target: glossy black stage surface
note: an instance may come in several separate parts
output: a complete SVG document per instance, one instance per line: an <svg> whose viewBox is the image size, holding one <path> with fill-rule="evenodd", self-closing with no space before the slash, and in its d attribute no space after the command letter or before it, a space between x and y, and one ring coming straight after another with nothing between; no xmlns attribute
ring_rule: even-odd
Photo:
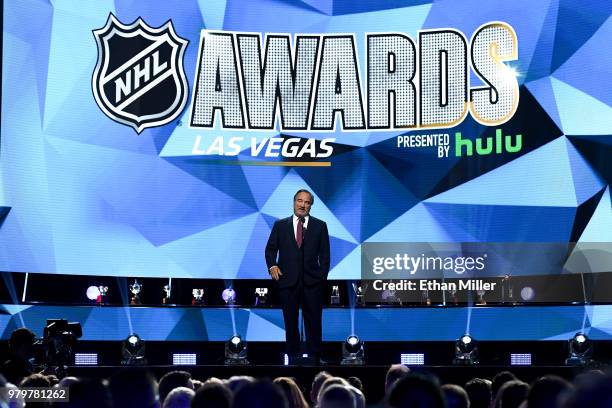
<svg viewBox="0 0 612 408"><path fill-rule="evenodd" d="M157 378L170 371L180 369L190 372L193 378L203 381L210 377L227 378L236 375L248 375L258 378L274 378L284 376L295 378L308 396L313 378L319 372L324 370L334 375L346 378L353 376L359 377L363 383L366 396L369 403L374 403L383 399L385 375L389 365L338 366L340 365L311 366L256 365L238 366L212 365L184 366L157 366L146 366ZM411 366L411 370L415 372L426 372L436 375L440 380L442 384L456 384L463 385L471 379L476 377L492 379L495 374L505 370L510 370L522 381L531 382L537 378L549 374L554 374L570 380L586 369L582 367L554 366L533 366L529 367L519 366L510 367L506 366L490 366L478 365L476 366ZM99 378L106 378L124 367L120 366L98 366L94 367L69 367L66 374L80 377Z"/></svg>

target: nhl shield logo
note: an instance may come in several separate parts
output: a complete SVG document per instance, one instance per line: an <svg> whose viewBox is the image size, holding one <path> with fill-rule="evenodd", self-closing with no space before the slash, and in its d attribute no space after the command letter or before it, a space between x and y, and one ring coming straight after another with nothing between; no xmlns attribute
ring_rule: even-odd
<svg viewBox="0 0 612 408"><path fill-rule="evenodd" d="M144 129L163 125L175 119L185 107L188 94L188 86L183 64L183 57L188 41L179 37L175 32L170 20L159 28L151 28L140 18L128 26L123 24L111 13L105 26L93 31L98 47L98 58L92 79L92 87L95 100L102 111L113 120L132 127L137 133L141 133Z"/></svg>

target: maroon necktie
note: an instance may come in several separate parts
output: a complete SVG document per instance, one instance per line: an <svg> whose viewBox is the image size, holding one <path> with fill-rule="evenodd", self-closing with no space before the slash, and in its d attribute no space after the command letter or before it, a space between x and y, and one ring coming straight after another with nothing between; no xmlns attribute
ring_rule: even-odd
<svg viewBox="0 0 612 408"><path fill-rule="evenodd" d="M300 218L298 221L296 235L296 239L298 248L301 248L302 244L303 234L303 223Z"/></svg>

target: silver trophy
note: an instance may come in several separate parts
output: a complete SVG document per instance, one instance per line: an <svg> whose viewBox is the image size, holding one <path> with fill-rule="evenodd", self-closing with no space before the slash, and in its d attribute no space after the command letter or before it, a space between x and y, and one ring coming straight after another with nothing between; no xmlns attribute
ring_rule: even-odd
<svg viewBox="0 0 612 408"><path fill-rule="evenodd" d="M421 295L421 303L427 305L431 305L431 300L428 289L424 289L426 290L422 290Z"/></svg>
<svg viewBox="0 0 612 408"><path fill-rule="evenodd" d="M454 305L457 305L459 302L458 294L458 290L456 289L449 289L448 291L449 297L451 301Z"/></svg>
<svg viewBox="0 0 612 408"><path fill-rule="evenodd" d="M98 304L102 304L106 303L107 297L106 297L108 293L109 287L107 286L98 286L99 294L99 295L96 300Z"/></svg>
<svg viewBox="0 0 612 408"><path fill-rule="evenodd" d="M259 287L255 289L256 298L255 302L255 306L266 306L268 303L267 298L268 292L268 288L264 287Z"/></svg>
<svg viewBox="0 0 612 408"><path fill-rule="evenodd" d="M511 282L511 278L509 274L506 274L503 278L501 282L501 302L504 303L511 303L511 304L515 303L513 293L513 286Z"/></svg>
<svg viewBox="0 0 612 408"><path fill-rule="evenodd" d="M476 292L478 296L477 305L486 305L487 303L484 297L484 296L486 293L486 291L484 290L477 290Z"/></svg>
<svg viewBox="0 0 612 408"><path fill-rule="evenodd" d="M164 285L163 290L162 304L170 304L171 290L171 289L170 285Z"/></svg>
<svg viewBox="0 0 612 408"><path fill-rule="evenodd" d="M335 285L333 286L332 287L332 292L331 299L330 301L331 305L339 305L340 303L340 297L339 290L339 286Z"/></svg>
<svg viewBox="0 0 612 408"><path fill-rule="evenodd" d="M192 291L193 298L192 301L192 305L200 305L204 303L204 298L203 300L204 293L204 289L198 288L194 288Z"/></svg>
<svg viewBox="0 0 612 408"><path fill-rule="evenodd" d="M352 285L356 298L356 305L361 306L365 306L365 293L367 288L367 284L363 284L361 281L360 284L353 282Z"/></svg>
<svg viewBox="0 0 612 408"><path fill-rule="evenodd" d="M143 285L141 284L135 279L133 284L128 285L131 293L132 293L132 296L130 300L130 304L135 305L139 305L142 303L139 296L142 290Z"/></svg>

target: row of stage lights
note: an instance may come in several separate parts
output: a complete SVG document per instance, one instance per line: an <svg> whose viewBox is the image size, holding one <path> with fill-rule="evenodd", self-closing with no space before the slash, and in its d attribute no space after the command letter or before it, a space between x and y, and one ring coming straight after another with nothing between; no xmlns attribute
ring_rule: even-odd
<svg viewBox="0 0 612 408"><path fill-rule="evenodd" d="M564 364L572 366L583 366L592 363L593 343L584 333L576 333L569 341L569 352ZM479 365L479 349L477 340L466 333L455 341L453 365ZM136 334L132 334L125 339L122 344L122 365L146 365L145 342ZM364 365L366 361L364 343L357 335L349 335L342 345L342 356L341 365ZM247 352L247 342L238 335L233 335L225 344L225 365L248 365ZM400 358L400 363L406 365L425 365L425 357L424 353L401 353ZM174 353L172 361L173 365L197 365L197 355L193 353ZM527 353L510 354L510 364L514 366L531 366L531 354ZM90 353L81 354L77 353L75 359L75 365L97 365L97 355ZM290 364L286 354L284 358L284 365Z"/></svg>

